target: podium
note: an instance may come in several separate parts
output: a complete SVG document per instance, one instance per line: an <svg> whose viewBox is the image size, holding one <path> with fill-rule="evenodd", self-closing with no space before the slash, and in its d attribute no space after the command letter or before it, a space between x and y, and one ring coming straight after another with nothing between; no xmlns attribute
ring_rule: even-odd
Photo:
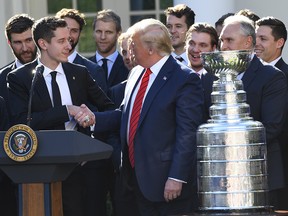
<svg viewBox="0 0 288 216"><path fill-rule="evenodd" d="M8 176L12 181L21 185L19 192L19 210L22 216L63 216L62 203L61 181L65 180L76 166L86 161L99 160L109 158L112 152L113 148L109 145L79 132L62 130L56 131L46 131L35 131L38 141L38 148L34 156L29 160L22 162L16 162L9 158L4 151L3 146L0 150L0 167ZM0 132L0 140L4 140L5 132Z"/></svg>

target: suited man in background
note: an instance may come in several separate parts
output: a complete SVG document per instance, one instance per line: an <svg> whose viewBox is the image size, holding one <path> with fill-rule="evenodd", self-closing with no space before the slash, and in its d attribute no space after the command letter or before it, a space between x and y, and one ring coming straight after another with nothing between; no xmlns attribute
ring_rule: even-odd
<svg viewBox="0 0 288 216"><path fill-rule="evenodd" d="M203 52L211 52L216 50L218 43L218 37L217 32L214 27L209 24L205 23L194 23L189 29L186 34L186 50L189 61L188 67L191 67L194 72L197 73L201 80L203 88L205 101L204 106L204 120L205 122L210 118L209 109L211 105L211 97L213 82L218 79L212 74L207 72L203 67L200 55L202 51Z"/></svg>
<svg viewBox="0 0 288 216"><path fill-rule="evenodd" d="M185 39L186 33L192 24L194 24L195 20L195 14L193 10L191 8L184 4L179 4L172 7L168 7L165 11L166 19L166 25L171 35L172 47L173 45L174 51L172 52L172 56L187 66L189 62L186 54L185 43Z"/></svg>
<svg viewBox="0 0 288 216"><path fill-rule="evenodd" d="M93 37L94 37L97 49L95 55L89 58L92 61L97 63L103 67L107 68L104 75L107 80L107 84L108 88L109 88L127 79L129 71L125 66L122 58L120 54L116 49L117 45L117 40L120 35L122 30L120 17L112 10L108 9L109 10L103 10L98 12L94 18L93 27ZM107 67L105 66L104 61L107 61Z"/></svg>
<svg viewBox="0 0 288 216"><path fill-rule="evenodd" d="M118 84L127 79L129 71L125 65L122 57L118 51L116 50L118 37L120 36L122 30L120 17L111 9L99 11L96 15L93 22L93 35L97 49L95 55L88 59L101 65L105 72L102 75L107 82L108 92L110 88ZM90 176L91 182L90 192L92 196L97 196L97 200L90 198L89 202L93 203L98 203L98 205L90 205L91 209L86 211L92 216L106 216L106 199L108 192L112 199L112 203L114 206L114 196L115 174L114 166L111 159L105 159L87 163L85 167L90 170L92 176ZM108 134L104 134L94 133L95 137L107 143Z"/></svg>
<svg viewBox="0 0 288 216"><path fill-rule="evenodd" d="M86 25L84 14L80 13L79 11L75 9L70 9L64 8L62 9L56 13L56 17L58 17L64 19L67 23L70 33L70 42L72 49L70 50L70 54L67 61L71 62L85 66L87 68L91 75L97 82L104 92L107 92L107 84L105 79L103 75L104 72L102 67L81 55L76 51L76 47L79 41L80 35L84 26Z"/></svg>
<svg viewBox="0 0 288 216"><path fill-rule="evenodd" d="M262 64L258 57L255 54L246 71L240 74L237 78L242 80L247 97L247 102L250 106L251 115L254 120L262 122L266 130L267 151L268 163L268 180L270 205L274 206L277 210L279 207L279 200L278 191L285 187L283 165L279 140L279 135L283 129L283 126L287 110L287 81L285 75L279 70L271 66ZM254 49L256 42L256 36L253 21L242 15L235 15L225 19L224 26L220 35L221 45L221 50L241 50Z"/></svg>
<svg viewBox="0 0 288 216"><path fill-rule="evenodd" d="M285 24L280 20L274 17L263 17L256 22L256 39L255 52L257 56L263 60L264 64L272 65L276 67L282 71L286 75L287 85L288 83L288 67L287 63L283 60L282 55L282 51L287 39L287 30ZM280 197L279 202L279 209L288 211L288 161L287 157L288 153L288 116L286 113L286 120L282 131L280 137L280 143L282 151L282 155L284 162L284 169L286 185L284 189L278 192Z"/></svg>
<svg viewBox="0 0 288 216"><path fill-rule="evenodd" d="M172 46L168 30L160 21L153 19L145 19L133 25L132 41L131 48L136 60L139 65L133 69L127 83L123 103L120 110L101 113L95 113L97 122L95 126L95 130L115 129L120 126L122 153L122 167L121 172L124 178L133 189L138 207L141 215L175 215L189 213L197 208L196 138L197 127L202 123L203 93L199 77L183 64L179 63L171 56Z"/></svg>
<svg viewBox="0 0 288 216"><path fill-rule="evenodd" d="M32 27L33 38L40 51L40 58L8 74L8 85L11 114L12 123L17 124L19 123L26 124L27 120L27 116L29 93L35 67L39 64L44 67L43 75L39 77L35 84L33 98L31 108L31 127L35 130L53 130L58 129L77 130L90 136L90 126L95 123L95 117L85 104L89 103L95 106L100 112L113 106L114 105L93 79L85 67L68 62L69 51L71 50L69 29L65 20L54 17L46 17L37 21ZM65 216L80 216L84 215L84 202L85 192L90 189L85 187L83 179L82 167L79 165L66 180L62 182L63 210ZM78 113L85 116L86 120L81 124L77 125L73 117ZM57 85L59 94L57 98L57 88L52 88Z"/></svg>
<svg viewBox="0 0 288 216"><path fill-rule="evenodd" d="M32 38L32 34L31 29L34 22L34 19L26 14L18 14L11 17L7 22L5 28L5 33L7 40L9 46L15 57L15 60L0 69L0 94L5 100L8 106L8 97L7 84L6 77L8 73L15 69L20 67L25 64L32 61L36 58L37 52L36 46Z"/></svg>

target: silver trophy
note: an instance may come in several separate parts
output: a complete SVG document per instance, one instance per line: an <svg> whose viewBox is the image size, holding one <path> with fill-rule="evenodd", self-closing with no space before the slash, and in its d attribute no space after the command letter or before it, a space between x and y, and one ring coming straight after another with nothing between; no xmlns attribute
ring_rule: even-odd
<svg viewBox="0 0 288 216"><path fill-rule="evenodd" d="M248 50L240 51L225 51L202 53L201 58L205 69L219 78L218 80L213 82L213 91L211 95L212 106L210 108L210 115L211 119L207 123L200 126L197 132L198 179L199 183L198 193L200 201L200 211L243 211L257 210L261 211L269 208L268 203L267 166L267 156L265 130L262 123L255 121L249 116L250 112L249 106L246 102L246 94L243 88L242 81L237 79L238 75L246 70L251 60L252 51Z"/></svg>

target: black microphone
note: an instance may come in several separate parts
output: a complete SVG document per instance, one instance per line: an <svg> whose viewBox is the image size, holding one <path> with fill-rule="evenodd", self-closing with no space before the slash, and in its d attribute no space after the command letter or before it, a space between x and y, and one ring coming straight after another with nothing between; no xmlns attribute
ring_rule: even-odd
<svg viewBox="0 0 288 216"><path fill-rule="evenodd" d="M30 126L31 120L31 111L32 97L34 89L35 83L37 82L38 78L42 76L44 70L44 66L42 65L37 65L34 71L33 70L34 75L32 81L30 90L29 95L28 111L27 116L27 125Z"/></svg>

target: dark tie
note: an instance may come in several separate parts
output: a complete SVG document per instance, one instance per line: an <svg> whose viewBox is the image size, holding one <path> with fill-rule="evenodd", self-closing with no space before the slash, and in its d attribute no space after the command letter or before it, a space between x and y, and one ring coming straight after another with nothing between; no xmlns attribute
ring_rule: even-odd
<svg viewBox="0 0 288 216"><path fill-rule="evenodd" d="M152 72L151 72L150 68L147 68L143 77L141 81L141 83L134 102L131 115L130 118L129 139L128 147L129 153L129 157L130 163L132 168L134 168L134 139L136 132L141 111L143 102L143 100L147 87L149 81L149 77Z"/></svg>
<svg viewBox="0 0 288 216"><path fill-rule="evenodd" d="M57 73L58 72L54 71L50 73L52 78L51 84L52 88L52 92L53 100L54 107L58 106L62 106L61 97L61 96L58 84L57 85L56 78Z"/></svg>
<svg viewBox="0 0 288 216"><path fill-rule="evenodd" d="M108 79L108 72L107 59L106 58L102 58L102 67L105 73L106 79L107 81Z"/></svg>
<svg viewBox="0 0 288 216"><path fill-rule="evenodd" d="M178 61L183 62L184 59L180 56L177 56L175 57Z"/></svg>

